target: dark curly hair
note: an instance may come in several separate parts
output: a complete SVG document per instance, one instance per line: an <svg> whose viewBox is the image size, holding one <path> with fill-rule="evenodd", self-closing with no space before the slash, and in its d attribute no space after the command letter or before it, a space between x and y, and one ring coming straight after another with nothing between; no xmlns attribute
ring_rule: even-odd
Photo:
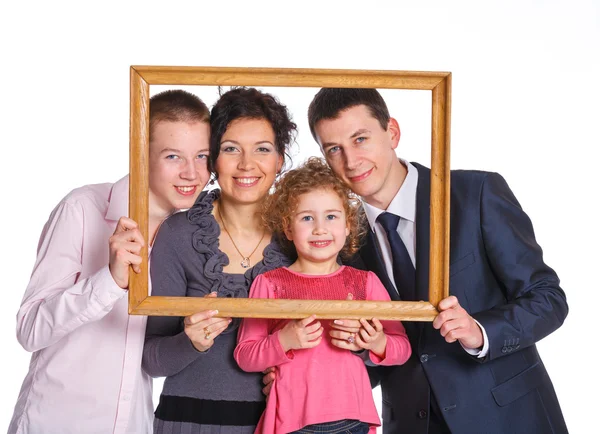
<svg viewBox="0 0 600 434"><path fill-rule="evenodd" d="M350 233L340 254L345 259L350 258L359 249L366 231L366 224L359 200L345 184L335 176L331 169L322 158L310 157L303 165L288 172L274 184L274 192L266 199L262 214L264 223L271 232L276 235L280 244L291 257L297 253L293 243L285 235L285 231L290 225L301 195L316 190L331 190L339 196L343 204Z"/></svg>
<svg viewBox="0 0 600 434"><path fill-rule="evenodd" d="M251 119L265 119L270 123L275 135L275 147L277 152L287 163L291 158L288 152L289 148L294 141L297 133L297 126L292 120L286 106L282 104L272 95L258 90L254 88L236 87L222 94L219 99L212 108L210 117L211 131L209 154L209 170L214 173L215 178L219 176L215 171L216 161L220 152L221 140L230 124L235 120L244 118Z"/></svg>

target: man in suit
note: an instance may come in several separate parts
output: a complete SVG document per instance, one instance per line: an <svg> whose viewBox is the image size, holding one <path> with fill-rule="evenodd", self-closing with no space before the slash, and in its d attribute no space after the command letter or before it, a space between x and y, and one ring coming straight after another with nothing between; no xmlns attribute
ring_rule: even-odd
<svg viewBox="0 0 600 434"><path fill-rule="evenodd" d="M478 171L453 171L451 177L450 296L439 303L439 313L433 323L405 322L414 354L405 365L373 369L374 384L381 383L383 400L383 432L387 434L488 433L566 433L567 429L552 384L534 344L558 328L568 313L566 299L555 272L543 262L542 251L535 239L532 224L502 177L498 174ZM387 288L392 300L424 300L428 299L430 169L398 158L395 152L401 136L397 121L390 116L384 100L375 89L321 89L309 106L309 125L332 170L362 198L370 230L359 256L365 266L376 273ZM356 321L343 321L332 333L333 341L343 348L353 341L349 337L358 330Z"/></svg>

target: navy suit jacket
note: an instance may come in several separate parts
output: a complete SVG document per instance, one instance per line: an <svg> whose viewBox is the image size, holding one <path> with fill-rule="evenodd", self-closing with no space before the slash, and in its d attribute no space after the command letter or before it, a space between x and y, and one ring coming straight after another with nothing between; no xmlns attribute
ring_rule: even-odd
<svg viewBox="0 0 600 434"><path fill-rule="evenodd" d="M543 262L542 251L535 239L532 224L502 177L495 173L475 171L451 171L450 294L457 297L461 305L485 328L489 341L489 351L484 360L471 356L456 342L449 345L431 323L405 323L412 346L413 356L404 366L370 368L372 383L381 383L383 400L383 433L388 434L427 434L430 400L436 399L442 416L453 433L516 433L531 434L566 433L567 429L551 381L534 344L555 330L562 324L568 312L567 302L556 273ZM419 300L428 300L430 170L413 162L418 171L416 230L416 274L417 296ZM359 253L364 266L377 274L394 300L400 299L387 274L373 232L369 231L366 243Z"/></svg>

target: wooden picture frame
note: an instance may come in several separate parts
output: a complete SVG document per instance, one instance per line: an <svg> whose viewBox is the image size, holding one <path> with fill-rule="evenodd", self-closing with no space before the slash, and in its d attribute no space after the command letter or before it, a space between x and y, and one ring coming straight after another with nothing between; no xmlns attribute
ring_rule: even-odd
<svg viewBox="0 0 600 434"><path fill-rule="evenodd" d="M142 253L141 274L130 273L129 296L129 313L138 315L183 316L209 309L217 309L221 317L292 318L304 318L314 314L321 319L364 318L376 318L389 320L432 321L437 314L437 303L449 295L450 185L450 129L451 73L442 72L262 68L134 66L130 67L130 188L129 216L138 223L144 238L148 240L149 89L149 85L202 85L243 86L377 88L427 90L432 93L431 134L431 163L429 300L415 302L246 299L148 296L148 262L146 247Z"/></svg>

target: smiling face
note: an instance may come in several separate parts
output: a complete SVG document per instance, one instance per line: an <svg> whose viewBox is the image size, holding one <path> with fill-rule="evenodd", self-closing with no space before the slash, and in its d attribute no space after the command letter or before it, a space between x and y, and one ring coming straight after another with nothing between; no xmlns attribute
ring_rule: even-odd
<svg viewBox="0 0 600 434"><path fill-rule="evenodd" d="M278 154L275 145L275 134L270 123L264 119L255 119L241 118L231 122L222 137L220 144L220 151L215 166L223 199L246 204L261 202L267 195L283 163L283 157Z"/></svg>
<svg viewBox="0 0 600 434"><path fill-rule="evenodd" d="M345 245L346 239L350 232L347 225L346 215L342 199L332 189L318 189L303 194L298 197L298 205L285 232L287 238L294 243L300 261L315 263L335 262L339 253Z"/></svg>
<svg viewBox="0 0 600 434"><path fill-rule="evenodd" d="M337 176L345 182L355 193L363 198L366 202L385 210L400 187L404 176L399 162L395 153L400 137L400 130L395 119L390 118L387 130L384 130L378 120L372 116L367 107L363 105L358 105L342 111L337 118L320 120L315 126L315 134L329 165Z"/></svg>
<svg viewBox="0 0 600 434"><path fill-rule="evenodd" d="M207 166L207 162L210 134L210 125L206 122L174 122L160 121L153 127L150 145L149 172L149 186L150 214L157 216L165 216L178 209L190 208L208 181L210 175Z"/></svg>

